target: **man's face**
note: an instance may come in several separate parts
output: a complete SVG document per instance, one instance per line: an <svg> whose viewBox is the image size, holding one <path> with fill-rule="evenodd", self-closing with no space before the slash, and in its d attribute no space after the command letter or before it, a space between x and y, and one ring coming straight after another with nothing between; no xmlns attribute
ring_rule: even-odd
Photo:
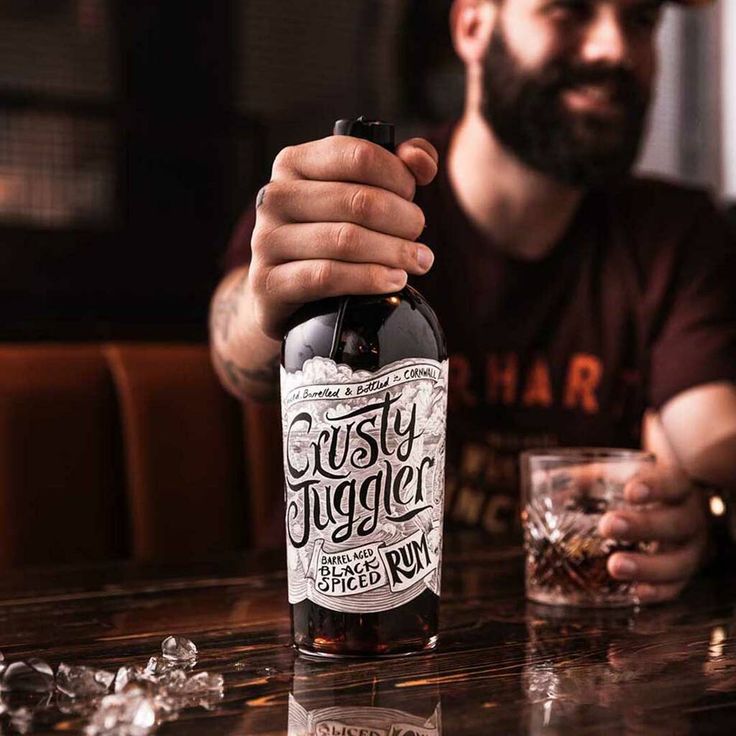
<svg viewBox="0 0 736 736"><path fill-rule="evenodd" d="M654 34L662 3L650 0L495 0L499 10L485 60L483 112L501 144L528 166L555 179L574 186L592 186L627 174L636 159L643 134L654 74Z"/></svg>

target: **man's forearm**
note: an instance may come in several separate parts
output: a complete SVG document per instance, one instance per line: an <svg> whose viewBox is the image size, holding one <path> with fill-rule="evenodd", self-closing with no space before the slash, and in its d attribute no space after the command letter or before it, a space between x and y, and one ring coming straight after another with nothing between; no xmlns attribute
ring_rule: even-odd
<svg viewBox="0 0 736 736"><path fill-rule="evenodd" d="M732 494L736 493L736 388L731 383L714 383L690 389L672 400L663 408L661 414L664 428L681 465L687 474L695 480L722 488Z"/></svg>
<svg viewBox="0 0 736 736"><path fill-rule="evenodd" d="M210 314L210 340L212 360L215 369L224 386L235 396L242 399L269 400L276 398L278 394L279 364L279 343L263 334L249 310L250 302L247 297L248 283L248 268L244 267L234 271L224 279L216 291L211 303Z"/></svg>

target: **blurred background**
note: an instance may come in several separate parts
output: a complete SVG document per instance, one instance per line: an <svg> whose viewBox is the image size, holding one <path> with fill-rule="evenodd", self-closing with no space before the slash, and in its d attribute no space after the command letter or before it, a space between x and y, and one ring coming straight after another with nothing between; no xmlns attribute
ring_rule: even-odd
<svg viewBox="0 0 736 736"><path fill-rule="evenodd" d="M447 30L448 0L219 0L215 3L167 0L4 0L0 7L0 330L6 339L144 337L203 337L207 302L218 273L218 263L234 221L267 176L271 160L282 146L327 134L334 118L364 113L398 122L401 135L411 135L458 114L462 99L462 69L452 53ZM731 1L697 12L668 9L661 33L662 58L660 88L642 168L712 187L719 194L736 198L736 9Z"/></svg>
<svg viewBox="0 0 736 736"><path fill-rule="evenodd" d="M278 415L227 398L211 372L206 347L207 309L233 225L269 175L271 161L281 147L328 134L335 118L364 114L397 122L400 138L424 132L460 114L464 74L451 49L447 0L5 0L0 5L0 565L117 557L159 559L254 546L278 546L284 534L266 527L270 506L280 497ZM661 31L662 73L641 169L709 187L726 202L736 201L736 1L724 1L698 12L668 8Z"/></svg>

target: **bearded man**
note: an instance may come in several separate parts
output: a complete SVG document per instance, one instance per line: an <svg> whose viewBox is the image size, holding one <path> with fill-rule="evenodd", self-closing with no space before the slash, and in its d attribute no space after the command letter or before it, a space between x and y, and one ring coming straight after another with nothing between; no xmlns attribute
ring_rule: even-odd
<svg viewBox="0 0 736 736"><path fill-rule="evenodd" d="M617 553L609 557L609 572L617 579L635 581L642 602L675 597L706 559L710 533L705 489L732 490L736 484L736 267L732 237L711 200L704 193L631 175L643 135L656 69L655 33L665 3L660 0L454 0L450 19L454 46L467 71L464 116L431 141L415 138L400 145L396 156L366 141L337 136L285 149L276 158L271 179L230 247L231 270L213 298L212 359L225 386L239 397L265 398L275 396L280 337L289 318L303 303L330 296L393 292L411 277L435 309L447 335L451 359L450 410L448 420L448 519L480 526L500 539L514 530L518 504L517 457L520 449L543 445L647 446L658 454L657 472L625 491L635 510L606 513L599 526L602 534L632 541L657 541L655 554Z"/></svg>

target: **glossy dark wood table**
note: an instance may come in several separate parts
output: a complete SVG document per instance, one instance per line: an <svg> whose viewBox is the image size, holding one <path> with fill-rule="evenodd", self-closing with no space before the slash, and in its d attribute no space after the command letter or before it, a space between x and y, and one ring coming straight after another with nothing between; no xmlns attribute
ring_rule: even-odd
<svg viewBox="0 0 736 736"><path fill-rule="evenodd" d="M677 603L648 609L602 612L543 608L523 601L521 550L490 548L474 536L447 536L444 568L441 643L433 654L379 661L327 662L298 658L289 647L289 619L281 554L253 555L183 567L112 565L6 574L0 582L0 648L8 659L41 655L55 667L60 661L114 668L125 663L144 663L168 633L188 635L200 646L200 668L225 674L225 701L211 712L193 708L159 730L160 734L320 734L324 736L397 736L440 734L735 734L736 726L736 574L714 574L700 578ZM83 721L62 714L32 726L38 733L82 733ZM5 714L2 725L6 733L13 733Z"/></svg>

